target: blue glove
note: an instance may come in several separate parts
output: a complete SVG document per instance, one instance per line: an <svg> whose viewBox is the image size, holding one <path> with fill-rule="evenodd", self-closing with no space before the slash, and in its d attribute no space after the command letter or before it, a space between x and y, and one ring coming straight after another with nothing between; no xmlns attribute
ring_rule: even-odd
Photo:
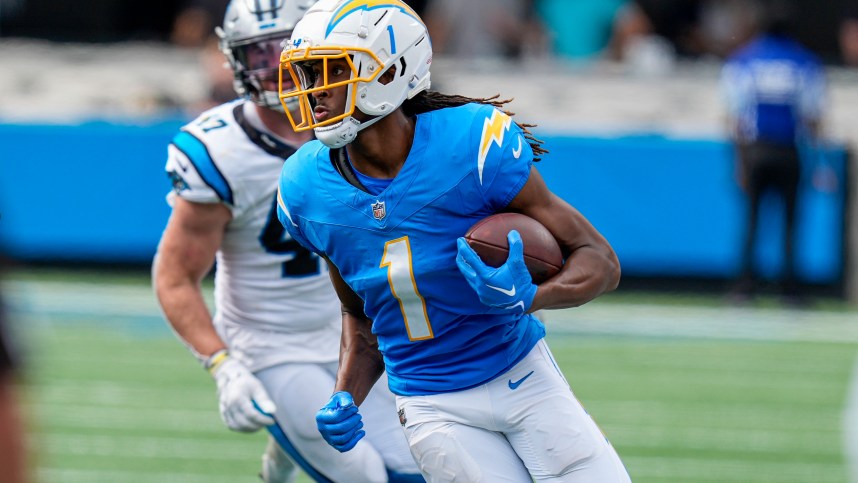
<svg viewBox="0 0 858 483"><path fill-rule="evenodd" d="M509 252L507 261L498 268L489 267L482 261L477 253L470 247L465 239L460 237L457 241L458 253L456 261L459 269L469 284L477 293L481 301L486 305L497 308L524 313L530 308L537 291L537 286L532 282L532 278L525 265L523 251L523 244L520 234L515 230L508 232Z"/></svg>
<svg viewBox="0 0 858 483"><path fill-rule="evenodd" d="M363 425L361 416L351 394L344 391L340 391L333 394L327 404L320 409L316 415L317 428L325 440L338 451L343 452L351 450L366 433L361 429Z"/></svg>

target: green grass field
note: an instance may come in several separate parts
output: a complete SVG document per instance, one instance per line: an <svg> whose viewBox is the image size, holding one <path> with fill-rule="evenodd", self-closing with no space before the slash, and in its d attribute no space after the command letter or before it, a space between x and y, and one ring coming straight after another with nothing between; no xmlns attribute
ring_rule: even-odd
<svg viewBox="0 0 858 483"><path fill-rule="evenodd" d="M858 313L841 307L812 311L789 311L765 304L760 308L730 308L707 296L693 299L620 293L602 298L582 308L548 313L549 343L577 395L615 445L635 482L847 482L843 450L842 415L858 343ZM71 283L68 276L15 275L5 284L28 362L24 387L36 481L47 483L85 482L210 483L256 482L265 436L231 433L222 426L217 413L214 384L163 323L147 281L141 276L118 277L93 274Z"/></svg>

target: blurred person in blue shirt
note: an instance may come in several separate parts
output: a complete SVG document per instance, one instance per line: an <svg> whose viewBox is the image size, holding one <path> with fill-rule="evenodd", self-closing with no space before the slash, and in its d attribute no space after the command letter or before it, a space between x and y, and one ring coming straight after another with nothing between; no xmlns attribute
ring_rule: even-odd
<svg viewBox="0 0 858 483"><path fill-rule="evenodd" d="M748 215L742 255L741 275L732 293L739 302L753 296L757 286L753 255L759 218L760 201L766 192L775 191L783 198L785 215L784 262L780 278L781 290L789 302L799 300L794 263L794 239L797 199L801 167L798 144L814 142L819 134L819 126L825 103L826 80L823 67L817 57L790 36L792 14L788 4L783 2L768 3L761 33L728 58L722 73L722 87L727 104L732 137L737 147L737 181L747 195Z"/></svg>

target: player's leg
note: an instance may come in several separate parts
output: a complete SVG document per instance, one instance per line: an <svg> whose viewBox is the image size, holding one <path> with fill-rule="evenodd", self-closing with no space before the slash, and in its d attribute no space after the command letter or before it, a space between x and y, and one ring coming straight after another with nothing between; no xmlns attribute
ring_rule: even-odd
<svg viewBox="0 0 858 483"><path fill-rule="evenodd" d="M336 363L324 364L302 364L290 363L267 368L256 373L277 406L275 417L278 424L269 430L295 463L316 481L385 483L388 479L386 469L381 456L368 441L362 441L349 452L341 453L326 443L316 427L315 415L319 408L329 399L335 380Z"/></svg>
<svg viewBox="0 0 858 483"><path fill-rule="evenodd" d="M754 256L757 237L760 204L762 196L762 180L760 163L756 154L757 148L747 147L742 153L742 162L745 179L745 197L747 220L745 226L744 241L742 247L741 260L742 270L738 286L738 292L742 292L747 296L755 295L757 288L757 275L754 263Z"/></svg>
<svg viewBox="0 0 858 483"><path fill-rule="evenodd" d="M410 451L404 432L397 415L395 396L390 392L386 375L382 375L360 407L366 433L366 439L381 455L387 468L391 483L415 481L424 481Z"/></svg>
<svg viewBox="0 0 858 483"><path fill-rule="evenodd" d="M800 160L797 147L780 148L778 161L781 163L779 184L784 200L784 209L785 229L783 241L784 252L783 265L783 273L781 287L783 294L788 297L797 297L799 290L796 275L796 269L795 244L797 237L796 231L797 203L801 170Z"/></svg>
<svg viewBox="0 0 858 483"><path fill-rule="evenodd" d="M514 482L528 483L532 481L525 467L501 432L477 427L491 419L488 408L492 406L483 385L470 390L438 395L397 398L397 405L402 412L406 435L414 458L429 483L496 483Z"/></svg>
<svg viewBox="0 0 858 483"><path fill-rule="evenodd" d="M292 460L284 451L280 445L273 436L269 435L269 440L265 451L262 457L262 469L260 477L264 483L295 483L298 472L298 468Z"/></svg>
<svg viewBox="0 0 858 483"><path fill-rule="evenodd" d="M540 341L527 357L505 374L486 385L496 410L499 425L536 482L583 482L618 483L629 482L630 479L615 450L573 394L544 341Z"/></svg>
<svg viewBox="0 0 858 483"><path fill-rule="evenodd" d="M751 148L747 145L737 145L735 153L736 158L735 167L735 176L737 184L744 194L743 200L746 218L744 223L739 254L739 271L728 293L729 302L737 303L746 303L753 295L754 277L753 264L754 226L756 222L755 217L755 206L751 185L751 161L750 156Z"/></svg>

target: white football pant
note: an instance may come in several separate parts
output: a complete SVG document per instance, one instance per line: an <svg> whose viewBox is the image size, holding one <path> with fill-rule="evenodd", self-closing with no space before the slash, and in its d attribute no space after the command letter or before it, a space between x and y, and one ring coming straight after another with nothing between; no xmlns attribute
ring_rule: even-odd
<svg viewBox="0 0 858 483"><path fill-rule="evenodd" d="M285 448L286 452L305 472L318 481L330 480L339 483L384 483L388 481L388 470L402 474L419 474L418 469L409 451L408 445L397 417L394 396L388 389L386 376L382 376L359 409L363 419L366 436L350 451L341 453L329 445L322 437L317 428L315 418L316 413L329 399L333 391L338 363L333 362L328 364L288 363L261 370L255 373L277 406L275 418L292 450Z"/></svg>
<svg viewBox="0 0 858 483"><path fill-rule="evenodd" d="M615 450L573 394L543 340L538 343L527 356L510 370L489 383L466 390L438 395L397 397L397 403L412 453L428 482L433 483L467 482L471 483L532 482L605 483L630 482L630 478Z"/></svg>

